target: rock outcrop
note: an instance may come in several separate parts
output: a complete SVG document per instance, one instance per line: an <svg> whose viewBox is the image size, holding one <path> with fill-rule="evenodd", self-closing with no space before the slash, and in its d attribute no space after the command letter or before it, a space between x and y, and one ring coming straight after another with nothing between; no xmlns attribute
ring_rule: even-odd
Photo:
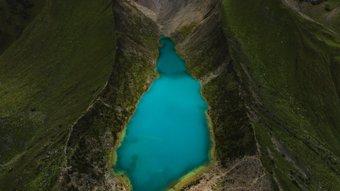
<svg viewBox="0 0 340 191"><path fill-rule="evenodd" d="M327 18L335 24L331 25L302 10L300 6L323 6L327 2L302 2L287 0L277 2L265 1L238 2L229 0L219 1L206 1L200 13L195 12L204 3L197 1L172 2L172 7L165 3L162 12L158 14L158 21L162 32L176 39L178 50L186 60L189 71L202 82L204 95L210 105L209 114L211 118L214 132L217 165L184 189L193 190L205 189L218 190L226 190L239 189L243 190L308 189L315 189L318 183L321 188L337 190L337 179L339 166L337 162L339 156L337 147L338 143L333 135L337 133L339 122L335 116L339 114L339 78L334 74L339 72L339 58L336 53L339 47L337 34L325 27L336 30L336 19ZM230 164L240 164L239 168L254 166L252 170L228 173L228 180L223 177L225 170L232 168ZM314 121L320 121L329 133L314 134L320 130ZM324 106L309 101L315 96L322 100ZM324 80L333 85L325 89L319 86ZM240 177L246 182L256 182L252 186L238 182ZM320 88L329 96L325 97L314 91ZM290 46L297 46L294 52L285 44L289 42ZM258 160L254 164L248 160L241 162L244 158ZM305 56L314 52L312 61ZM303 78L291 76L294 72L300 74ZM305 65L313 65L318 71L308 67ZM319 55L323 55L328 59L320 59ZM283 32L288 26L290 33ZM312 80L305 80L310 78L310 74L314 74ZM187 19L194 15L196 19ZM312 154L313 158L304 157ZM311 89L302 88L308 85ZM321 173L325 168L329 170ZM328 177L328 181L321 178ZM334 105L328 105L331 101ZM331 158L325 159L325 155Z"/></svg>
<svg viewBox="0 0 340 191"><path fill-rule="evenodd" d="M339 190L340 180L339 151L340 101L340 73L339 5L335 0L319 1L281 0L163 0L77 0L67 3L59 1L48 0L35 14L35 18L24 23L22 34L3 46L5 50L0 57L0 190L113 190L130 190L127 177L111 173L114 169L115 152L120 141L120 137L134 110L135 105L157 75L155 71L159 37L161 33L173 38L177 45L177 50L185 60L190 73L202 83L202 92L208 103L212 134L214 141L214 157L210 168L185 185L178 184L171 187L184 190ZM5 26L0 18L0 27Z"/></svg>
<svg viewBox="0 0 340 191"><path fill-rule="evenodd" d="M242 85L235 69L235 64L232 60L229 52L228 41L223 30L223 13L219 2L215 0L209 1L173 1L163 5L164 12L159 14L158 18L161 32L172 37L177 44L177 49L185 60L190 73L202 82L203 86L202 92L210 107L208 112L212 122L213 135L215 143L215 153L216 161L214 161L213 167L196 179L195 183L186 186L181 189L186 190L228 190L233 188L237 188L247 190L270 190L271 186L267 173L260 161L256 146L255 138L247 109L247 104L246 99L249 99ZM234 169L250 168L247 171ZM244 185L244 182L249 182L249 185Z"/></svg>
<svg viewBox="0 0 340 191"><path fill-rule="evenodd" d="M60 181L59 190L110 190L114 191L119 190L129 190L128 185L119 178L112 175L112 166L115 156L114 157L115 150L120 143L120 135L125 128L131 115L134 112L136 104L143 92L147 90L153 79L156 75L154 71L157 54L159 35L157 25L149 18L144 15L129 1L119 0L114 3L113 8L115 20L115 31L117 35L117 42L116 57L110 78L105 87L88 110L86 114L79 119L72 128L68 140L65 150L67 157Z"/></svg>

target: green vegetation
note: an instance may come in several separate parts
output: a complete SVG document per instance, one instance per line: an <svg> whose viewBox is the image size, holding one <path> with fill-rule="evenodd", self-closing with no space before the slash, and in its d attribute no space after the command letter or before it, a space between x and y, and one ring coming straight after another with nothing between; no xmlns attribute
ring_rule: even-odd
<svg viewBox="0 0 340 191"><path fill-rule="evenodd" d="M340 6L340 1L338 0L329 0L325 2L325 8L328 12L329 11L333 10L339 6Z"/></svg>
<svg viewBox="0 0 340 191"><path fill-rule="evenodd" d="M134 111L137 103L141 96L147 89L149 85L156 76L155 67L154 63L158 54L158 43L159 37L157 26L148 18L136 9L124 1L114 3L114 13L116 21L117 47L115 60L110 78L106 86L90 109L75 125L71 134L67 147L67 166L72 166L72 168L67 168L63 174L62 181L62 188L68 190L109 190L116 186L117 191L121 187L127 188L127 178L117 174L111 174L115 169L115 150L118 144L120 144L121 135ZM115 185L110 185L111 179L114 179Z"/></svg>
<svg viewBox="0 0 340 191"><path fill-rule="evenodd" d="M183 37L183 38L187 37L190 33L192 33L195 28L197 25L196 23L191 23L191 24L184 26L180 29L179 33L184 36Z"/></svg>
<svg viewBox="0 0 340 191"><path fill-rule="evenodd" d="M137 10L124 1L115 1L113 16L111 0L75 0L68 3L49 0L39 0L26 4L22 3L31 1L0 1L0 179L0 190L52 190L84 188L108 188L107 172L111 172L114 149L141 95L156 76L154 62L157 56L158 36L156 25ZM295 190L340 190L340 138L340 105L339 101L340 89L340 39L332 30L340 32L339 0L330 0L319 5L309 5L314 8L306 14L322 24L304 18L281 1L269 0L221 0L224 13L224 27L222 31L217 14L209 17L202 27L194 23L181 29L177 41L187 38L190 43L178 47L194 76L205 81L213 71L219 73L213 78L204 82L203 93L210 106L209 114L212 120L216 145L216 159L226 168L229 160L257 153L255 140L257 141L262 162L272 178L274 189ZM61 177L61 186L56 182ZM112 177L119 183L120 178Z"/></svg>
<svg viewBox="0 0 340 191"><path fill-rule="evenodd" d="M220 16L213 12L218 11L218 5L206 19L203 25L196 27L186 41L190 43L184 45L180 44L178 48L186 62L188 69L192 75L201 80L203 84L202 92L207 101L209 108L208 113L211 119L215 142L215 152L216 158L222 167L227 167L229 161L247 155L254 155L256 152L256 147L253 135L253 131L250 127L250 122L247 115L244 98L240 88L239 79L235 71L233 64L230 60L228 53L228 49L227 40L222 29ZM206 77L216 72L217 76L211 80L207 81ZM178 37L177 41L180 43L181 39Z"/></svg>
<svg viewBox="0 0 340 191"><path fill-rule="evenodd" d="M0 190L49 190L54 186L59 175L64 158L63 151L70 128L75 121L87 108L102 89L109 78L114 60L115 43L111 0L85 1L77 0L67 3L58 1L46 0L44 7L31 23L26 27L19 39L12 44L0 57L0 140Z"/></svg>
<svg viewBox="0 0 340 191"><path fill-rule="evenodd" d="M24 29L40 11L44 4L45 0L14 0L16 1L10 0L0 0L0 27L1 25L0 32L0 54L15 40L18 38Z"/></svg>
<svg viewBox="0 0 340 191"><path fill-rule="evenodd" d="M328 0L318 4L313 4L309 2L301 1L299 1L297 8L300 11L304 14L327 27L335 31L339 34L340 34L340 21L339 23L340 17L340 1L338 0ZM291 5L294 6L296 5Z"/></svg>
<svg viewBox="0 0 340 191"><path fill-rule="evenodd" d="M253 120L253 126L255 130L256 138L260 146L262 161L267 169L273 176L277 184L285 190L319 190L339 190L340 181L339 177L340 173L340 140L338 139L340 122L339 83L339 61L338 54L340 50L340 41L332 32L320 25L301 17L298 13L285 6L282 2L269 0L248 0L242 1L222 0L225 16L225 30L230 46L231 54L242 82L248 86L248 90L253 96L251 103L251 111L257 115Z"/></svg>

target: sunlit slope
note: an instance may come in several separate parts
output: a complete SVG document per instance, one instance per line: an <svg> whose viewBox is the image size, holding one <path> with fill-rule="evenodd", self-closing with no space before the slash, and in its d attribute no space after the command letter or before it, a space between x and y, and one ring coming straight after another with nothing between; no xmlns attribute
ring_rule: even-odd
<svg viewBox="0 0 340 191"><path fill-rule="evenodd" d="M230 44L232 57L237 62L239 75L243 76L242 82L248 85L248 90L253 98L250 104L251 115L253 119L253 125L261 153L262 161L267 169L273 176L273 181L277 183L277 187L281 187L285 190L296 190L300 189L315 190L340 190L340 166L339 162L340 150L340 106L339 101L340 85L339 81L340 67L340 44L335 35L318 24L302 17L279 0L246 0L242 1L228 0L222 0L225 17L224 28Z"/></svg>
<svg viewBox="0 0 340 191"><path fill-rule="evenodd" d="M75 0L66 2L47 0L45 5L41 12L24 31L20 38L11 45L0 57L0 176L0 190L50 190L57 180L63 159L63 150L71 124L84 113L91 102L102 89L109 78L114 60L115 42L113 30L114 21L112 11L112 2L108 0Z"/></svg>

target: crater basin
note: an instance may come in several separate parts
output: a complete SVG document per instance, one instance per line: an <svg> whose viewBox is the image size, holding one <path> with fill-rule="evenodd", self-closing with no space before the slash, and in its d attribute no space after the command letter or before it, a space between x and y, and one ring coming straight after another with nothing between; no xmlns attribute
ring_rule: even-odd
<svg viewBox="0 0 340 191"><path fill-rule="evenodd" d="M134 191L159 191L164 190L183 176L198 167L209 162L210 138L207 120L205 112L208 108L200 92L201 86L199 82L190 76L186 69L184 62L176 52L174 48L175 45L171 39L162 37L160 41L161 46L160 53L157 63L157 67L160 77L154 80L150 88L141 98L137 106L136 110L129 123L122 143L117 152L118 159L115 167L117 171L126 173L131 181Z"/></svg>

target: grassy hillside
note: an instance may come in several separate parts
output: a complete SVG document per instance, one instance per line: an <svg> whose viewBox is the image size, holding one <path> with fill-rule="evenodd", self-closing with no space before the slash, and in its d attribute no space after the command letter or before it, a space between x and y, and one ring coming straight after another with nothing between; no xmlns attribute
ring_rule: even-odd
<svg viewBox="0 0 340 191"><path fill-rule="evenodd" d="M228 45L221 25L221 21L218 4L216 2L216 6L212 8L209 15L200 24L190 31L179 31L185 40L181 39L181 36L177 34L176 40L178 43L177 48L183 56L186 62L188 69L195 77L201 81L203 85L202 92L209 105L209 114L214 130L214 136L216 144L215 153L218 160L222 166L227 166L230 160L242 157L246 155L253 155L257 152L254 142L252 129L249 126L249 121L247 115L242 93L239 86L238 78L234 70L228 51Z"/></svg>
<svg viewBox="0 0 340 191"><path fill-rule="evenodd" d="M23 32L19 39L12 44L0 57L0 166L0 190L50 190L55 183L59 175L62 162L64 160L63 151L71 125L84 113L92 101L104 87L109 78L114 61L115 41L113 30L114 21L112 11L112 2L108 0L76 0L65 3L60 1L47 0L41 11Z"/></svg>
<svg viewBox="0 0 340 191"><path fill-rule="evenodd" d="M307 1L291 0L285 0L289 2L295 2L290 4L294 6L298 9L298 10L310 17L318 22L323 24L328 27L340 34L340 1L338 0L332 0L322 1L321 3L315 4L312 3Z"/></svg>
<svg viewBox="0 0 340 191"><path fill-rule="evenodd" d="M46 0L0 0L0 54L15 40L18 38L24 29L34 18L41 10Z"/></svg>
<svg viewBox="0 0 340 191"><path fill-rule="evenodd" d="M241 1L223 0L225 31L228 38L232 57L236 63L236 67L243 83L248 85L248 92L252 94L251 111L257 115L253 117L253 126L260 149L263 164L272 175L277 186L287 190L340 190L340 166L339 162L340 150L340 110L339 95L340 85L339 81L340 65L339 53L340 49L340 42L336 35L320 25L301 17L297 12L293 11L280 1L268 0L247 0Z"/></svg>
<svg viewBox="0 0 340 191"><path fill-rule="evenodd" d="M138 100L156 75L154 62L157 56L158 42L157 26L127 1L114 1L114 12L111 0L74 0L66 3L53 0L37 0L33 5L26 1L0 1L0 190L108 190L116 187L124 187L119 176L111 173L115 149ZM303 17L279 0L221 0L224 13L224 28L221 29L217 5L203 23L190 25L182 31L183 38L189 36L191 41L185 41L179 48L186 57L189 70L203 82L203 92L209 103L216 144L216 159L221 163L217 170L227 170L230 161L250 155L257 160L256 139L262 162L271 177L275 189L292 190L340 190L340 102L340 39L333 31L339 24L334 17L329 25L332 30ZM217 186L222 189L224 184L245 186L244 181L249 179L256 182L267 175L261 171L261 164L249 163L247 167L241 164L236 173L222 175ZM323 10L330 12L338 9L337 0L330 0L322 4ZM324 24L317 17L313 17L317 21Z"/></svg>
<svg viewBox="0 0 340 191"><path fill-rule="evenodd" d="M156 76L155 64L158 53L158 42L159 38L158 29L155 23L150 19L145 16L136 8L126 1L116 1L114 4L114 13L116 21L117 45L115 61L113 65L113 70L107 85L98 98L95 103L84 116L78 120L74 127L67 145L67 167L73 168L66 168L62 178L62 190L127 190L128 184L121 183L120 176L112 173L115 169L115 151L120 143L121 134L125 129L130 118L135 110L136 105L141 96L148 88L152 81Z"/></svg>

